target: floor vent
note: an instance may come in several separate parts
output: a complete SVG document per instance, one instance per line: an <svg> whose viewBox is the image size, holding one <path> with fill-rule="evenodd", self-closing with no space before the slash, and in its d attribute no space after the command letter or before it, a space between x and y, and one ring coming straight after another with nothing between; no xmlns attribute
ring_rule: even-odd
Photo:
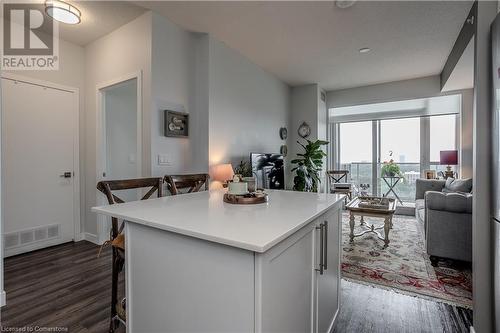
<svg viewBox="0 0 500 333"><path fill-rule="evenodd" d="M55 225L50 225L36 228L19 231L18 232L6 233L4 236L5 249L16 248L16 247L25 246L34 243L48 240L60 237L60 224L53 224Z"/></svg>

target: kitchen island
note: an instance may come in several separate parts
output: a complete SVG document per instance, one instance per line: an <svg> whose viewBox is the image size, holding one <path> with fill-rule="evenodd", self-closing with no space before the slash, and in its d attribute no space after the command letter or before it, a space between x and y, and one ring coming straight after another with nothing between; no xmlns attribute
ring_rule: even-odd
<svg viewBox="0 0 500 333"><path fill-rule="evenodd" d="M269 203L254 205L234 205L223 202L223 190L202 192L93 208L98 213L126 220L125 233L127 316L127 331L135 333L172 332L330 332L339 309L340 283L341 206L344 199L341 195L268 190Z"/></svg>

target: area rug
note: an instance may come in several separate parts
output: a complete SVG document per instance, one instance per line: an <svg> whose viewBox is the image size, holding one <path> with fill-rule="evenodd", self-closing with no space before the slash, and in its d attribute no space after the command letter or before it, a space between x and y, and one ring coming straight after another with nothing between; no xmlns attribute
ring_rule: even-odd
<svg viewBox="0 0 500 333"><path fill-rule="evenodd" d="M413 217L395 215L393 219L393 228L389 233L390 243L387 248L383 248L384 242L377 238L375 234L371 233L355 238L353 243L349 242L349 215L344 212L342 225L343 233L343 247L342 270L344 278L368 284L375 284L405 294L433 299L447 303L468 308L472 308L472 277L470 265L449 260L440 260L437 267L433 267L425 250L423 229ZM365 218L366 222L378 225L384 223L382 219ZM355 233L361 231L359 217L356 217Z"/></svg>

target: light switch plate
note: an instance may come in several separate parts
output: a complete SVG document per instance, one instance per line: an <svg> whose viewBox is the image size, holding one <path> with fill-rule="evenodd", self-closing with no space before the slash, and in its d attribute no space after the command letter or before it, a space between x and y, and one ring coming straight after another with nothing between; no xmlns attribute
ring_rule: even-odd
<svg viewBox="0 0 500 333"><path fill-rule="evenodd" d="M171 165L170 156L167 154L159 154L158 157L158 165Z"/></svg>

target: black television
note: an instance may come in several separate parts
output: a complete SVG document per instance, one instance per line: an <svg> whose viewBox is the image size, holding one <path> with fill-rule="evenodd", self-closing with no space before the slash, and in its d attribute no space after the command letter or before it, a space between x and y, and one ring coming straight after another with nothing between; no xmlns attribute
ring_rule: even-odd
<svg viewBox="0 0 500 333"><path fill-rule="evenodd" d="M251 153L250 156L252 172L256 180L256 188L273 189L285 189L284 170L284 158L282 154L266 153Z"/></svg>

